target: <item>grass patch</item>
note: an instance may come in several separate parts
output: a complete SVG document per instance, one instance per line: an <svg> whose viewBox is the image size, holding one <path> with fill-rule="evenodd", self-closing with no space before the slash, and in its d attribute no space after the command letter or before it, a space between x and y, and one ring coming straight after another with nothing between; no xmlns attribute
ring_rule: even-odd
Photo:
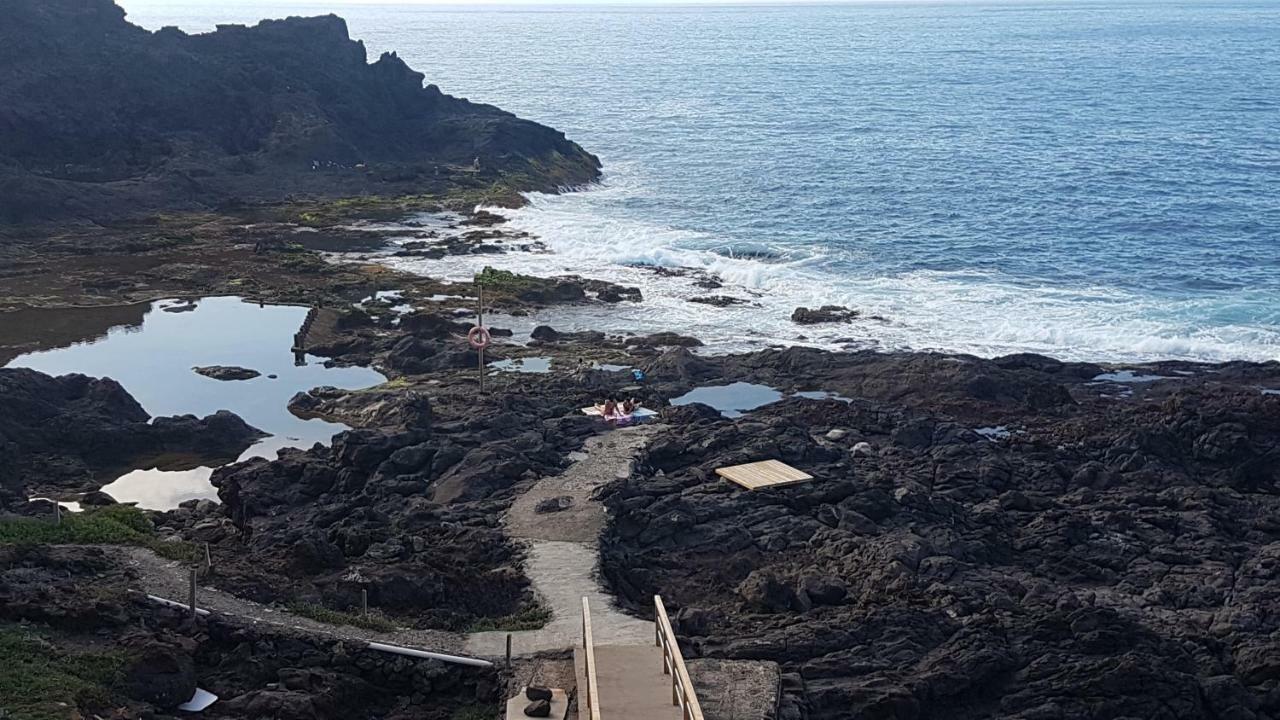
<svg viewBox="0 0 1280 720"><path fill-rule="evenodd" d="M498 618L478 618L467 628L466 632L506 631L510 632L536 630L545 626L552 616L551 610L539 604L528 606L513 614Z"/></svg>
<svg viewBox="0 0 1280 720"><path fill-rule="evenodd" d="M112 703L112 687L120 680L126 660L122 653L64 653L34 633L11 627L0 627L0 698L3 702L0 708L0 717L16 720L66 720L80 715L77 709L83 705L108 708Z"/></svg>
<svg viewBox="0 0 1280 720"><path fill-rule="evenodd" d="M301 273L320 274L330 272L333 267L317 254L304 250L299 251L287 250L285 255L279 259L278 263L281 267Z"/></svg>
<svg viewBox="0 0 1280 720"><path fill-rule="evenodd" d="M389 196L370 195L297 203L283 207L283 219L312 227L322 227L337 224L343 221L357 218L366 219L390 219L414 212L437 212L442 209L440 205L441 198L429 195Z"/></svg>
<svg viewBox="0 0 1280 720"><path fill-rule="evenodd" d="M390 632L400 629L397 625L380 614L373 612L366 616L360 614L334 610L310 603L295 603L288 606L289 611L297 615L332 625L346 625L379 632Z"/></svg>
<svg viewBox="0 0 1280 720"><path fill-rule="evenodd" d="M132 545L149 548L162 557L175 560L196 561L198 548L193 544L185 542L164 542L155 537L153 523L143 511L129 505L112 505L88 510L78 513L63 513L61 523L55 523L53 518L17 518L0 521L0 544L32 545L51 544L91 544Z"/></svg>
<svg viewBox="0 0 1280 720"><path fill-rule="evenodd" d="M529 289L545 285L549 282L545 279L493 268L486 265L475 277L474 284L489 290L517 293Z"/></svg>

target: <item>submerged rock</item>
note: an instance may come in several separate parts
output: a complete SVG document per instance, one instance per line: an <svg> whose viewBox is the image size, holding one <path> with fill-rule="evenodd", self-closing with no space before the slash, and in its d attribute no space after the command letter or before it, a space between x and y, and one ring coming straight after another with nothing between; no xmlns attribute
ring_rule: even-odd
<svg viewBox="0 0 1280 720"><path fill-rule="evenodd" d="M703 296L692 297L688 299L689 302L722 308L742 304L746 304L748 301L744 299L725 295L709 295Z"/></svg>
<svg viewBox="0 0 1280 720"><path fill-rule="evenodd" d="M193 368L193 371L203 376L217 380L226 381L249 380L260 376L261 372L251 369L234 366L205 366Z"/></svg>
<svg viewBox="0 0 1280 720"><path fill-rule="evenodd" d="M799 307L794 310L791 317L792 322L802 325L809 325L827 323L847 323L860 316L860 311L842 306L828 305L813 309Z"/></svg>

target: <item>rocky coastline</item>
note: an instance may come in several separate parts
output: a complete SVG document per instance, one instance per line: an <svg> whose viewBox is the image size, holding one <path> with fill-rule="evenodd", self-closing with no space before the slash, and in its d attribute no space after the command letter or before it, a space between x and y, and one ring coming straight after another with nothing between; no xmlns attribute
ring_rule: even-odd
<svg viewBox="0 0 1280 720"><path fill-rule="evenodd" d="M833 352L796 348L717 356L692 353L693 339L673 334L643 337L537 328L527 340L504 337L498 316L489 362L532 356L549 359L548 372L489 371L486 396L477 395L474 352L459 338L471 324L419 298L411 288L390 302L413 307L400 313L366 303L322 308L306 350L337 363L374 364L392 379L368 390L312 389L290 401L294 414L341 421L354 427L325 446L234 464L214 472L220 500L144 515L158 537L209 549L215 571L201 581L232 595L281 608L303 606L354 614L365 596L389 622L426 631L460 634L539 615L522 546L506 535L500 518L527 487L562 471L587 438L610 431L576 411L608 394L636 394L663 414L631 474L599 492L609 515L601 538L600 571L617 598L643 617L655 591L666 597L689 658L777 662L783 691L772 718L922 717L1268 717L1276 712L1280 652L1275 625L1280 409L1280 365L1164 363L1121 369L1028 355L989 359L926 353ZM510 279L487 291L510 318L548 302L608 304L589 281ZM290 665L280 677L305 669L312 684L227 703L224 717L295 702L322 717L338 717L327 693L351 677ZM713 468L766 457L780 458L817 476L813 483L769 492L745 493L715 477ZM709 405L668 403L695 388L744 382L777 390L781 400L731 418ZM49 622L35 604L7 602L6 621ZM132 417L116 391L87 393L107 407L85 412ZM5 511L45 518L48 504L24 503L15 489ZM458 698L404 692L414 708L458 705ZM190 657L203 684L220 682L200 661L210 651L200 644ZM9 569L43 567L44 556L23 555ZM322 278L306 291L330 298L336 289ZM495 703L502 680L478 681ZM139 611L135 604L109 605L109 615ZM14 579L0 581L0 597L14 597ZM37 378L27 382L104 383L108 381ZM633 387L632 366L646 371L645 385ZM67 609L92 626L95 611ZM92 551L65 547L66 562Z"/></svg>
<svg viewBox="0 0 1280 720"><path fill-rule="evenodd" d="M372 652L370 638L460 654L478 634L534 631L555 624L555 610L536 589L530 546L510 530L513 507L531 528L582 512L598 542L599 580L626 612L649 618L652 595L663 595L687 658L706 667L746 660L770 669L778 698L748 717L709 713L711 720L1204 718L1250 720L1280 715L1280 363L1094 365L1026 354L1001 357L780 348L724 356L699 351L701 339L673 332L623 334L551 324L512 330L532 312L645 305L639 289L572 275L538 277L486 269L471 283L392 270L379 261L400 252L424 259L546 250L537 238L509 229L493 206L519 201L518 192L590 183L600 164L556 131L438 93L392 55L370 65L338 18L293 19L199 36L134 29L109 1L20 2L14 23L0 26L0 60L26 69L0 85L0 149L36 126L39 107L5 103L27 86L58 84L75 94L98 77L68 78L80 52L33 70L33 28L58 28L44 43L64 48L67 28L85 29L132 67L195 58L178 69L215 86L241 68L224 54L274 52L263 88L290 81L320 52L339 93L369 106L353 119L317 109L312 90L268 103L232 84L233 99L319 124L315 133L284 132L256 110L231 138L200 133L234 126L216 115L191 127L194 150L109 106L94 134L129 127L136 152L58 144L56 126L39 158L0 156L0 365L31 351L95 340L112 328L139 324L149 299L219 296L312 308L303 327L279 349L381 370L388 382L361 390L313 387L288 402L292 414L347 424L330 442L224 465L212 473L218 498L153 512L118 504L99 490L111 479L164 453L234 458L262 434L232 413L152 419L117 381L0 367L0 660L22 671L0 679L0 709L17 718L173 717L198 686L219 695L207 718L476 718L496 716L500 701L567 662L562 650L518 656L513 667L478 668ZM584 458L615 430L579 411L607 397L636 397L660 416L617 457ZM715 476L718 466L776 457L815 476L803 485L748 493ZM482 394L476 352L466 341L482 287L492 336ZM886 321L849 307L796 308L796 326ZM576 468L617 470L587 490L531 492ZM211 614L194 617L146 595L179 601L192 567ZM387 101L413 110L375 138L354 131ZM763 397L714 407L685 396L728 386ZM236 385L257 369L201 366L194 370ZM724 283L702 271L658 268L713 292ZM82 512L34 498L77 493ZM694 302L721 308L742 300L712 293ZM408 135L458 141L427 149Z"/></svg>

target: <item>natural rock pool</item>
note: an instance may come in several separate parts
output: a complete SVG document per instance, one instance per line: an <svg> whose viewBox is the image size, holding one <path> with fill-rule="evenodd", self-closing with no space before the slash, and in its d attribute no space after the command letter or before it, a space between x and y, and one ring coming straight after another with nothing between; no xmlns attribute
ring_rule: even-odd
<svg viewBox="0 0 1280 720"><path fill-rule="evenodd" d="M312 355L296 359L289 345L307 313L307 307L259 305L233 297L212 297L194 301L161 300L143 308L141 320L111 326L104 336L95 324L104 316L101 309L86 310L83 340L67 346L21 354L9 362L7 367L26 367L54 375L77 373L117 380L153 417L186 414L203 416L225 408L270 435L246 450L239 458L272 457L283 447L308 447L348 428L318 419L300 419L286 409L294 393L323 385L355 390L381 383L386 378L371 368L326 368ZM169 509L188 499L217 497L209 481L213 468L207 459L182 456L156 459L149 468L137 469L116 478L104 478L103 490L122 502L135 502L146 508ZM76 311L59 309L0 314L0 336L15 336L27 328L36 336L55 318L61 327L73 325ZM261 375L250 380L218 380L198 374L192 368L213 365L236 366L260 371ZM75 334L63 332L64 343Z"/></svg>

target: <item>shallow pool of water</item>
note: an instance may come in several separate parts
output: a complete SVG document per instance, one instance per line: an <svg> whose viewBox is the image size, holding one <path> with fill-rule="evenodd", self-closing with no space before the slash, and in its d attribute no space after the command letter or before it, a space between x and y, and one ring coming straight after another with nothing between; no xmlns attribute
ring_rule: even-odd
<svg viewBox="0 0 1280 720"><path fill-rule="evenodd" d="M806 399L817 400L837 400L846 403L851 403L852 399L833 392L817 390L819 391L798 391L792 396Z"/></svg>
<svg viewBox="0 0 1280 720"><path fill-rule="evenodd" d="M1129 370L1123 370L1115 372L1099 374L1093 378L1093 382L1134 383L1144 383L1170 379L1175 379L1168 376L1156 375L1152 374L1146 375L1141 375Z"/></svg>
<svg viewBox="0 0 1280 720"><path fill-rule="evenodd" d="M742 382L737 382L725 385L699 387L670 401L673 406L700 403L708 405L716 409L725 417L732 418L739 417L744 413L783 399L783 394L773 388L764 385Z"/></svg>
<svg viewBox="0 0 1280 720"><path fill-rule="evenodd" d="M994 440L997 439L1006 439L1012 436L1012 432L1005 426L1001 425L999 426L982 427L974 429L976 433L986 438Z"/></svg>
<svg viewBox="0 0 1280 720"><path fill-rule="evenodd" d="M551 357L527 357L525 358L517 358L495 361L487 366L492 369L498 371L541 374L550 372Z"/></svg>
<svg viewBox="0 0 1280 720"><path fill-rule="evenodd" d="M114 327L101 336L60 348L23 354L6 366L25 367L56 375L75 373L116 379L153 416L191 414L202 416L224 409L234 412L250 424L271 435L246 450L239 458L272 457L282 447L308 447L317 442L327 443L333 435L346 429L345 425L293 416L287 409L288 400L297 392L323 385L352 389L373 386L386 379L370 368L327 368L314 356L297 357L290 351L291 341L308 311L305 307L258 305L227 296L197 300L192 310L170 312L191 303L174 301L153 302L139 323ZM188 469L149 468L132 471L102 488L118 500L154 509L168 509L187 499L217 496L208 480L214 467L187 462ZM260 371L260 377L243 381L219 381L196 374L191 368L210 365L240 366ZM40 311L33 311L25 320L38 320Z"/></svg>

